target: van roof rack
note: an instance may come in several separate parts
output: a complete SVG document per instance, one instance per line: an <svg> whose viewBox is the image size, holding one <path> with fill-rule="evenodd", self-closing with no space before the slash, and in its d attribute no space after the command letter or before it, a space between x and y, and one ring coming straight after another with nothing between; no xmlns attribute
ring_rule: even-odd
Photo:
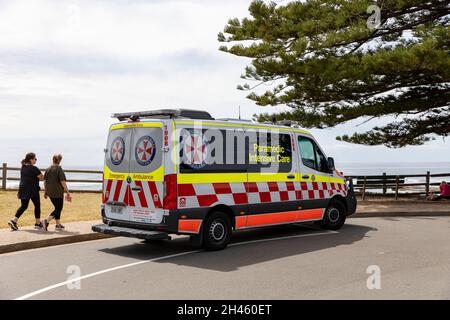
<svg viewBox="0 0 450 320"><path fill-rule="evenodd" d="M120 121L129 120L135 121L139 119L150 118L159 118L163 117L168 118L181 118L200 119L215 120L208 112L200 110L188 109L160 109L158 110L154 110L134 112L120 113L116 113L112 114L112 118L116 118Z"/></svg>
<svg viewBox="0 0 450 320"><path fill-rule="evenodd" d="M300 124L296 121L290 120L279 120L281 121L277 121L276 124L281 125L287 126L290 127L298 127L299 125Z"/></svg>
<svg viewBox="0 0 450 320"><path fill-rule="evenodd" d="M229 121L242 122L251 123L254 122L250 119L246 119L230 118L218 118L216 120L225 121Z"/></svg>

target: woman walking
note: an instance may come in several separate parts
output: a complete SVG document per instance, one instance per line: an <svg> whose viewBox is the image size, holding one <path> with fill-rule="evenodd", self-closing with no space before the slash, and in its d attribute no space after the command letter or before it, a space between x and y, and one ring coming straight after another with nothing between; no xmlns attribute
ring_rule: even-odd
<svg viewBox="0 0 450 320"><path fill-rule="evenodd" d="M40 170L35 165L37 161L36 155L33 153L27 153L25 157L22 161L18 197L21 201L21 207L18 209L14 218L8 222L8 224L12 230L18 230L18 226L17 223L22 214L27 210L30 200L33 202L34 206L35 222L35 229L42 229L43 225L40 220L41 208L40 209L39 181L43 181L44 177Z"/></svg>
<svg viewBox="0 0 450 320"><path fill-rule="evenodd" d="M60 165L62 158L61 154L57 154L53 156L53 165L48 168L47 169L44 176L45 198L49 197L54 207L54 211L43 221L44 230L47 230L49 224L52 219L56 220L55 230L64 230L65 228L60 222L60 218L63 207L64 199L64 192L68 193L66 198L70 203L71 197L67 185L67 180L64 171Z"/></svg>

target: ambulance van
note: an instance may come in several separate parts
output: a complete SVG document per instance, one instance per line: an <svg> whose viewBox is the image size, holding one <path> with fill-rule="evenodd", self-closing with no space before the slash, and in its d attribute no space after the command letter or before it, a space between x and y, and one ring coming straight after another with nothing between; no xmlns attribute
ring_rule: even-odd
<svg viewBox="0 0 450 320"><path fill-rule="evenodd" d="M310 133L290 123L277 124L228 119L215 119L205 111L182 109L165 109L142 112L119 113L112 116L120 121L111 125L105 152L101 214L103 223L92 227L95 232L144 239L148 241L170 239L170 234L189 235L192 243L208 250L224 249L230 241L233 231L277 225L313 222L325 229L337 230L342 227L347 217L356 211L356 200L351 181L342 176L335 168L333 158L328 157Z"/></svg>

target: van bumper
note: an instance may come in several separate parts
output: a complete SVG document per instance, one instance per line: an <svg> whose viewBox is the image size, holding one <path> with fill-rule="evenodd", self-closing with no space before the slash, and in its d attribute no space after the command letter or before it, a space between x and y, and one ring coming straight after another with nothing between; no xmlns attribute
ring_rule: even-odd
<svg viewBox="0 0 450 320"><path fill-rule="evenodd" d="M171 239L167 232L161 231L149 230L145 230L125 227L113 226L108 225L104 224L98 224L100 225L95 225L90 228L95 232L97 232L112 235L127 237L142 239L149 240L169 240Z"/></svg>
<svg viewBox="0 0 450 320"><path fill-rule="evenodd" d="M121 227L129 229L135 229L140 230L164 232L168 233L172 233L174 232L169 232L167 223L155 224L147 224L129 221L123 220L117 220L109 218L106 217L104 208L102 205L101 212L102 220L103 224L112 227Z"/></svg>
<svg viewBox="0 0 450 320"><path fill-rule="evenodd" d="M348 188L348 190L346 198L345 197L347 208L347 216L349 216L355 213L357 208L357 202L354 190L353 182L351 178L347 180Z"/></svg>

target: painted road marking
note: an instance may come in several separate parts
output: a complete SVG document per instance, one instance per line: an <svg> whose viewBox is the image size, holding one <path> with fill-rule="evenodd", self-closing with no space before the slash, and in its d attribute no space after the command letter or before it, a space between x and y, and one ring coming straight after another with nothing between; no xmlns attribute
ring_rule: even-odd
<svg viewBox="0 0 450 320"><path fill-rule="evenodd" d="M106 269L79 277L75 278L59 283L53 285L30 293L13 300L25 300L29 298L56 288L64 286L68 284L76 282L106 273L135 266L146 263L157 261L159 260L172 258L189 254L202 251L203 250L196 250L160 257L151 259L132 263L127 264L111 268Z"/></svg>
<svg viewBox="0 0 450 320"><path fill-rule="evenodd" d="M131 263L123 265L102 270L55 284L19 297L13 300L25 300L45 292L76 282L103 274L147 263L154 262L161 260L173 258L191 254L201 252L204 250L200 249L191 251L175 254L154 258L147 260ZM304 237L310 236L332 234L338 233L339 232L327 230L329 231L290 236L256 240L242 242L230 244L228 247L232 247L237 246L265 242ZM310 229L318 230L314 228L310 228Z"/></svg>

